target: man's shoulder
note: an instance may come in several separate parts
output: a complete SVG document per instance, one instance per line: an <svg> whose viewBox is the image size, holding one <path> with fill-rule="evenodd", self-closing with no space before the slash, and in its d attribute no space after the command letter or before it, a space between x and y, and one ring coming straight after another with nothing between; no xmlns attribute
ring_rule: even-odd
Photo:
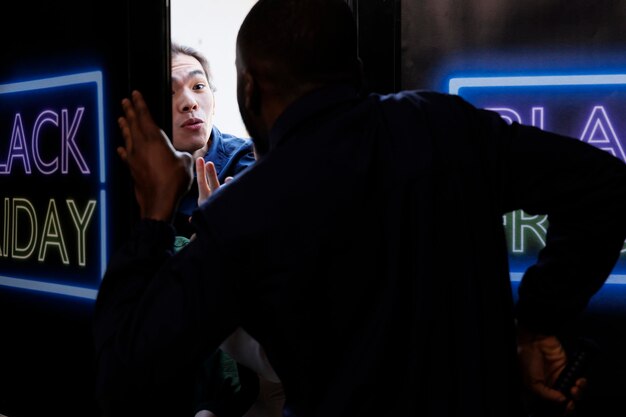
<svg viewBox="0 0 626 417"><path fill-rule="evenodd" d="M216 126L213 129L213 139L216 143L218 149L227 154L252 152L253 146L251 138L241 137L229 133L221 132Z"/></svg>
<svg viewBox="0 0 626 417"><path fill-rule="evenodd" d="M213 125L213 130L212 139L219 142L227 144L239 145L251 143L251 139L248 137L243 137L231 134L226 132L222 132L220 129Z"/></svg>
<svg viewBox="0 0 626 417"><path fill-rule="evenodd" d="M224 180L227 176L233 176L254 163L255 159L252 140L248 138L243 138L230 134L221 132L214 125L212 136L213 141L209 150L203 158L207 161L212 161L216 167L220 181Z"/></svg>
<svg viewBox="0 0 626 417"><path fill-rule="evenodd" d="M463 101L463 99L457 95L441 92L435 90L417 89L410 89L388 94L374 94L370 95L383 102L410 102L414 104L420 104L425 105L443 103L458 103Z"/></svg>
<svg viewBox="0 0 626 417"><path fill-rule="evenodd" d="M386 114L404 114L408 112L412 113L416 111L425 115L430 121L434 116L436 119L443 118L457 118L463 116L472 115L476 108L466 100L457 95L440 92L433 90L415 89L413 90L405 90L395 93L383 95L373 95L373 99L378 101Z"/></svg>

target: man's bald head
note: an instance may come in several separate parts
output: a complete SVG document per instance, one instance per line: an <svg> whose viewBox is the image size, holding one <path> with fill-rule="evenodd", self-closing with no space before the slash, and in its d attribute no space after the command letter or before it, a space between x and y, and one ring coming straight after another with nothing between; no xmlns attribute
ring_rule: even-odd
<svg viewBox="0 0 626 417"><path fill-rule="evenodd" d="M305 91L318 86L340 82L348 82L360 87L361 79L361 71L357 48L357 36L355 20L349 7L343 0L259 0L253 7L242 24L237 39L239 66L274 86L277 93L296 96Z"/></svg>

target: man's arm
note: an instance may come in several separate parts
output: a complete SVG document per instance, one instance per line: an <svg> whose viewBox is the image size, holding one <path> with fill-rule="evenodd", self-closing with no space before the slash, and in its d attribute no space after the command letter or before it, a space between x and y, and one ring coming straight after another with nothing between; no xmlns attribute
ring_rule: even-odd
<svg viewBox="0 0 626 417"><path fill-rule="evenodd" d="M613 155L573 138L565 137L527 126L514 125L501 126L505 140L502 148L502 212L521 209L530 214L547 214L548 223L545 247L539 252L537 262L527 269L519 287L519 299L516 307L519 328L518 337L518 353L526 387L540 397L557 402L566 402L564 394L550 388L566 364L567 358L557 336L565 324L574 320L586 307L592 296L600 289L616 264L626 237L626 165ZM571 398L576 398L586 383L581 378L569 394ZM573 403L568 401L568 411L573 410Z"/></svg>
<svg viewBox="0 0 626 417"><path fill-rule="evenodd" d="M192 159L190 155L176 152L167 138L154 122L140 94L134 91L132 100L123 100L124 116L119 121L126 144L117 151L131 170L142 218L127 243L115 253L109 264L98 293L94 319L94 336L98 376L97 394L105 415L160 415L169 410L179 414L187 407L191 410L194 377L202 358L214 350L235 329L237 319L236 282L229 277L217 244L206 226L198 238L173 256L174 231L169 222L180 197L190 185ZM209 272L207 266L207 256L212 256Z"/></svg>
<svg viewBox="0 0 626 417"><path fill-rule="evenodd" d="M590 299L602 286L617 262L626 237L626 164L609 153L573 138L569 138L525 126L511 126L510 152L516 154L508 159L506 195L504 200L510 209L521 209L530 214L546 214L548 223L544 247L539 251L537 261L527 269L520 284L517 311L519 323L527 330L549 335L561 330L562 326L574 320L586 307Z"/></svg>
<svg viewBox="0 0 626 417"><path fill-rule="evenodd" d="M506 122L494 111L478 110L458 96L453 96L458 106L446 107L447 119L462 120L469 131L467 137L451 139L455 146L450 150L458 155L478 153L476 168L487 182L488 198L493 201L498 214L519 210L538 215L547 215L548 223L545 247L540 251L536 263L527 270L520 285L516 313L518 325L518 357L527 390L547 401L562 402L566 399L561 393L550 388L556 378L566 365L567 358L557 337L565 324L570 323L585 309L590 299L602 286L615 265L626 238L626 165L616 157L577 139L552 133L530 126ZM586 382L580 379L570 395L575 400ZM574 402L569 401L568 406L571 411Z"/></svg>
<svg viewBox="0 0 626 417"><path fill-rule="evenodd" d="M219 251L219 245L205 232L199 233L196 238L175 255L172 255L173 230L167 222L143 219L135 229L132 237L112 258L99 290L94 317L94 336L98 377L97 395L104 412L114 416L126 410L145 412L148 405L179 412L192 404L193 383L202 359L214 351L239 324L239 301L236 295L238 282L222 259L226 256Z"/></svg>
<svg viewBox="0 0 626 417"><path fill-rule="evenodd" d="M457 105L441 109L449 115L445 120L462 120L468 127L468 139L450 139L455 146L450 152L473 154L477 151L480 165L472 166L486 180L489 194L499 215L519 209L534 215L547 215L548 224L544 248L539 252L537 262L526 271L519 288L518 320L527 330L547 335L554 334L585 309L589 300L605 282L615 265L626 238L626 164L608 152L576 139L517 123L508 124L494 111L478 110L458 96L453 97Z"/></svg>

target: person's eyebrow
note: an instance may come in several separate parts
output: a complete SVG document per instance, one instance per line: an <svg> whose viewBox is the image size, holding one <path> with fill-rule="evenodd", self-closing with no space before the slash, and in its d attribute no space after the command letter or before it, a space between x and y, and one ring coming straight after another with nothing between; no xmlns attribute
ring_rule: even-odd
<svg viewBox="0 0 626 417"><path fill-rule="evenodd" d="M171 76L171 80L179 82L184 82L192 78L196 75L199 75L203 77L208 79L205 73L202 69L195 69L190 71L185 75L183 77Z"/></svg>
<svg viewBox="0 0 626 417"><path fill-rule="evenodd" d="M194 75L201 75L205 77L206 77L206 75L204 71L199 69L197 69L190 71L187 75L187 77L190 77Z"/></svg>

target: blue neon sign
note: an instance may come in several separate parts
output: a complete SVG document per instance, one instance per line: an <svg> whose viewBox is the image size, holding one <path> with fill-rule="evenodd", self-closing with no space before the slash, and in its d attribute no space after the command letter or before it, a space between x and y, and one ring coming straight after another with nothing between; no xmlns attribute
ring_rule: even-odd
<svg viewBox="0 0 626 417"><path fill-rule="evenodd" d="M41 79L0 85L0 231L0 286L24 289L94 300L107 263L106 225L107 221L107 185L105 167L105 142L103 104L103 80L100 70Z"/></svg>

